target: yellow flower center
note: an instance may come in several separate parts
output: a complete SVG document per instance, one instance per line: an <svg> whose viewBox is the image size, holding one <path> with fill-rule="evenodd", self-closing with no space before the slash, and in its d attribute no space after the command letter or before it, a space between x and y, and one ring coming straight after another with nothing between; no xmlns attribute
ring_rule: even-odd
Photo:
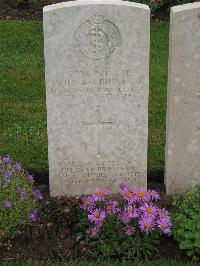
<svg viewBox="0 0 200 266"><path fill-rule="evenodd" d="M124 221L126 220L126 216L124 215L125 216L121 216L121 220Z"/></svg>
<svg viewBox="0 0 200 266"><path fill-rule="evenodd" d="M137 193L137 196L139 197L143 197L147 194L145 192L141 191Z"/></svg>
<svg viewBox="0 0 200 266"><path fill-rule="evenodd" d="M97 213L93 216L96 218L100 218L100 214L98 213Z"/></svg>
<svg viewBox="0 0 200 266"><path fill-rule="evenodd" d="M134 213L134 210L136 210L132 207L130 207L129 211L130 213Z"/></svg>
<svg viewBox="0 0 200 266"><path fill-rule="evenodd" d="M164 230L167 226L167 224L166 223L162 223L162 227Z"/></svg>
<svg viewBox="0 0 200 266"><path fill-rule="evenodd" d="M115 207L113 206L115 205L109 205L108 209L109 211L113 211Z"/></svg>
<svg viewBox="0 0 200 266"><path fill-rule="evenodd" d="M164 213L162 213L161 217L164 218L166 218L166 214Z"/></svg>
<svg viewBox="0 0 200 266"><path fill-rule="evenodd" d="M153 213L153 209L151 207L147 207L146 209L147 213L152 214Z"/></svg>
<svg viewBox="0 0 200 266"><path fill-rule="evenodd" d="M104 193L103 191L98 191L97 195L100 197L102 197Z"/></svg>
<svg viewBox="0 0 200 266"><path fill-rule="evenodd" d="M89 207L91 204L91 202L89 201L85 201L84 203L85 207Z"/></svg>
<svg viewBox="0 0 200 266"><path fill-rule="evenodd" d="M125 195L126 195L127 198L132 198L133 195L132 194L130 191L127 191Z"/></svg>
<svg viewBox="0 0 200 266"><path fill-rule="evenodd" d="M145 226L148 230L150 228L150 224L151 223L147 222L146 221Z"/></svg>

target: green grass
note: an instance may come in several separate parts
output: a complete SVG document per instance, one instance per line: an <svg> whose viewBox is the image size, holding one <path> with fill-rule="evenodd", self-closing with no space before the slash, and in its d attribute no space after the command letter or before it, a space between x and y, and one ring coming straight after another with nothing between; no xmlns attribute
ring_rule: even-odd
<svg viewBox="0 0 200 266"><path fill-rule="evenodd" d="M47 149L46 111L45 100L44 66L42 24L39 22L8 22L2 21L0 24L0 121L0 155L10 154L16 160L22 162L24 166L34 172L45 172L48 170ZM169 26L167 22L152 23L151 32L151 54L150 77L150 93L149 116L149 140L148 167L150 172L159 172L164 170L164 154L165 132L165 118L166 100L167 78L168 42L168 28Z"/></svg>
<svg viewBox="0 0 200 266"><path fill-rule="evenodd" d="M54 264L46 263L47 262L41 263L37 262L33 263L29 262L19 262L3 263L1 264L0 262L0 266L161 266L159 265L166 266L196 266L199 264L191 263L186 263L173 261L169 262L160 261L154 262L148 262L144 263L138 262L132 263L134 262L123 262L125 263L119 262L82 262L79 261L75 262L71 262L60 264L52 263Z"/></svg>

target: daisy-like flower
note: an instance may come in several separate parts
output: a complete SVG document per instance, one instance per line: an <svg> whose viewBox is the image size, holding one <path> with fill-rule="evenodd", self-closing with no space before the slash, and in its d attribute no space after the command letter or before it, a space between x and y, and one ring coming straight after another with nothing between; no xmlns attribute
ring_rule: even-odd
<svg viewBox="0 0 200 266"><path fill-rule="evenodd" d="M29 181L29 182L33 184L35 181L33 176L32 175L28 175L27 178Z"/></svg>
<svg viewBox="0 0 200 266"><path fill-rule="evenodd" d="M29 217L32 222L36 222L38 219L38 215L36 211L32 212L29 216Z"/></svg>
<svg viewBox="0 0 200 266"><path fill-rule="evenodd" d="M158 228L165 234L168 235L170 234L172 225L170 219L168 218L163 218L165 219L161 219L157 221Z"/></svg>
<svg viewBox="0 0 200 266"><path fill-rule="evenodd" d="M44 198L43 194L40 188L37 188L33 193L33 194L38 201L42 201Z"/></svg>
<svg viewBox="0 0 200 266"><path fill-rule="evenodd" d="M104 201L106 199L110 192L108 189L104 189L96 188L93 197L95 201Z"/></svg>
<svg viewBox="0 0 200 266"><path fill-rule="evenodd" d="M146 203L140 207L140 209L144 215L145 216L150 216L154 217L157 213L157 209L154 205L150 203L150 204L148 203Z"/></svg>
<svg viewBox="0 0 200 266"><path fill-rule="evenodd" d="M94 227L89 228L87 231L87 232L90 236L91 238L95 238L99 232L100 230L101 225L100 227L99 224Z"/></svg>
<svg viewBox="0 0 200 266"><path fill-rule="evenodd" d="M125 209L125 211L127 214L129 218L137 218L139 215L136 207L134 206L136 205L128 205Z"/></svg>
<svg viewBox="0 0 200 266"><path fill-rule="evenodd" d="M96 224L102 223L106 217L106 215L105 211L100 210L102 209L97 209L96 207L96 209L92 211L92 213L88 215L88 219L92 222L94 222Z"/></svg>
<svg viewBox="0 0 200 266"><path fill-rule="evenodd" d="M9 209L12 207L12 202L8 200L7 200L5 201L4 202L4 208Z"/></svg>
<svg viewBox="0 0 200 266"><path fill-rule="evenodd" d="M127 226L123 228L124 231L126 235L131 236L135 234L135 228L133 226L127 225L125 225Z"/></svg>
<svg viewBox="0 0 200 266"><path fill-rule="evenodd" d="M146 202L150 200L150 196L145 190L141 188L142 189L137 189L135 192L136 201L141 203L142 202Z"/></svg>
<svg viewBox="0 0 200 266"><path fill-rule="evenodd" d="M148 216L147 217L143 216L141 220L139 220L139 226L142 232L144 232L148 234L149 233L153 232L155 228L155 223L152 218Z"/></svg>
<svg viewBox="0 0 200 266"><path fill-rule="evenodd" d="M14 166L13 166L16 171L18 171L22 170L22 166L21 163L15 163Z"/></svg>
<svg viewBox="0 0 200 266"><path fill-rule="evenodd" d="M117 201L111 200L110 201L109 200L107 204L106 202L106 210L108 214L111 214L109 215L115 214L119 212L119 208L118 207L119 203Z"/></svg>
<svg viewBox="0 0 200 266"><path fill-rule="evenodd" d="M122 181L124 182L121 182L119 186L121 190L126 189L128 189L128 187L126 183L127 182Z"/></svg>
<svg viewBox="0 0 200 266"><path fill-rule="evenodd" d="M126 211L121 211L123 212L119 213L118 217L121 221L122 223L127 224L129 223L130 219L130 218L127 213Z"/></svg>
<svg viewBox="0 0 200 266"><path fill-rule="evenodd" d="M123 188L125 189L121 189L121 193L124 199L125 200L130 204L134 202L135 201L135 197L133 191L132 192L129 188L128 190L128 187Z"/></svg>
<svg viewBox="0 0 200 266"><path fill-rule="evenodd" d="M163 208L158 210L158 214L161 219L169 218L169 212L165 209Z"/></svg>
<svg viewBox="0 0 200 266"><path fill-rule="evenodd" d="M91 210L94 206L94 201L93 197L89 196L90 197L84 197L82 200L81 208L85 210Z"/></svg>
<svg viewBox="0 0 200 266"><path fill-rule="evenodd" d="M20 192L20 201L24 201L28 199L27 195L25 194L27 194L26 191L22 190Z"/></svg>
<svg viewBox="0 0 200 266"><path fill-rule="evenodd" d="M156 201L160 199L160 197L159 193L158 193L154 190L148 190L148 192L147 192L149 195L151 200L156 200Z"/></svg>
<svg viewBox="0 0 200 266"><path fill-rule="evenodd" d="M7 164L7 165L11 163L12 160L10 156L6 156L2 158L3 163Z"/></svg>
<svg viewBox="0 0 200 266"><path fill-rule="evenodd" d="M5 179L9 179L13 177L13 171L9 171L5 173L4 178Z"/></svg>

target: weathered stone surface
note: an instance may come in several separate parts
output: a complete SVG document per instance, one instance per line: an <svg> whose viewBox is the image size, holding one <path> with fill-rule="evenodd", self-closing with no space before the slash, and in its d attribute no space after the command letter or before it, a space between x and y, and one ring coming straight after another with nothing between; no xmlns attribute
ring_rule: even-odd
<svg viewBox="0 0 200 266"><path fill-rule="evenodd" d="M167 194L184 193L192 189L196 184L200 184L200 3L194 3L171 8L170 46L169 74L168 91L167 131L166 158L166 164L165 181Z"/></svg>
<svg viewBox="0 0 200 266"><path fill-rule="evenodd" d="M108 187L114 192L118 191L118 186L121 180L125 180L134 187L141 187L146 188L148 117L149 50L149 26L150 14L148 6L128 2L116 1L75 1L44 7L44 28L46 75L46 87L48 126L49 163L50 177L50 191L52 196L89 194L95 186Z"/></svg>

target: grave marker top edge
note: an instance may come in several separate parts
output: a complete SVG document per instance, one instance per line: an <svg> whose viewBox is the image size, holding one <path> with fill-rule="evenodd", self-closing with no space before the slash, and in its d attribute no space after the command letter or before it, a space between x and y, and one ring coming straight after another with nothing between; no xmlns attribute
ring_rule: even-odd
<svg viewBox="0 0 200 266"><path fill-rule="evenodd" d="M188 10L198 8L200 7L200 2L193 2L195 3L190 3L181 5L175 6L171 8L171 13L175 13Z"/></svg>
<svg viewBox="0 0 200 266"><path fill-rule="evenodd" d="M110 5L127 6L132 7L140 9L149 11L150 13L150 8L146 5L133 2L124 1L118 0L109 0L105 1L99 0L82 0L78 0L76 1L72 1L60 3L49 5L44 7L43 9L43 13L56 10L63 8L71 7L75 6L88 5Z"/></svg>

